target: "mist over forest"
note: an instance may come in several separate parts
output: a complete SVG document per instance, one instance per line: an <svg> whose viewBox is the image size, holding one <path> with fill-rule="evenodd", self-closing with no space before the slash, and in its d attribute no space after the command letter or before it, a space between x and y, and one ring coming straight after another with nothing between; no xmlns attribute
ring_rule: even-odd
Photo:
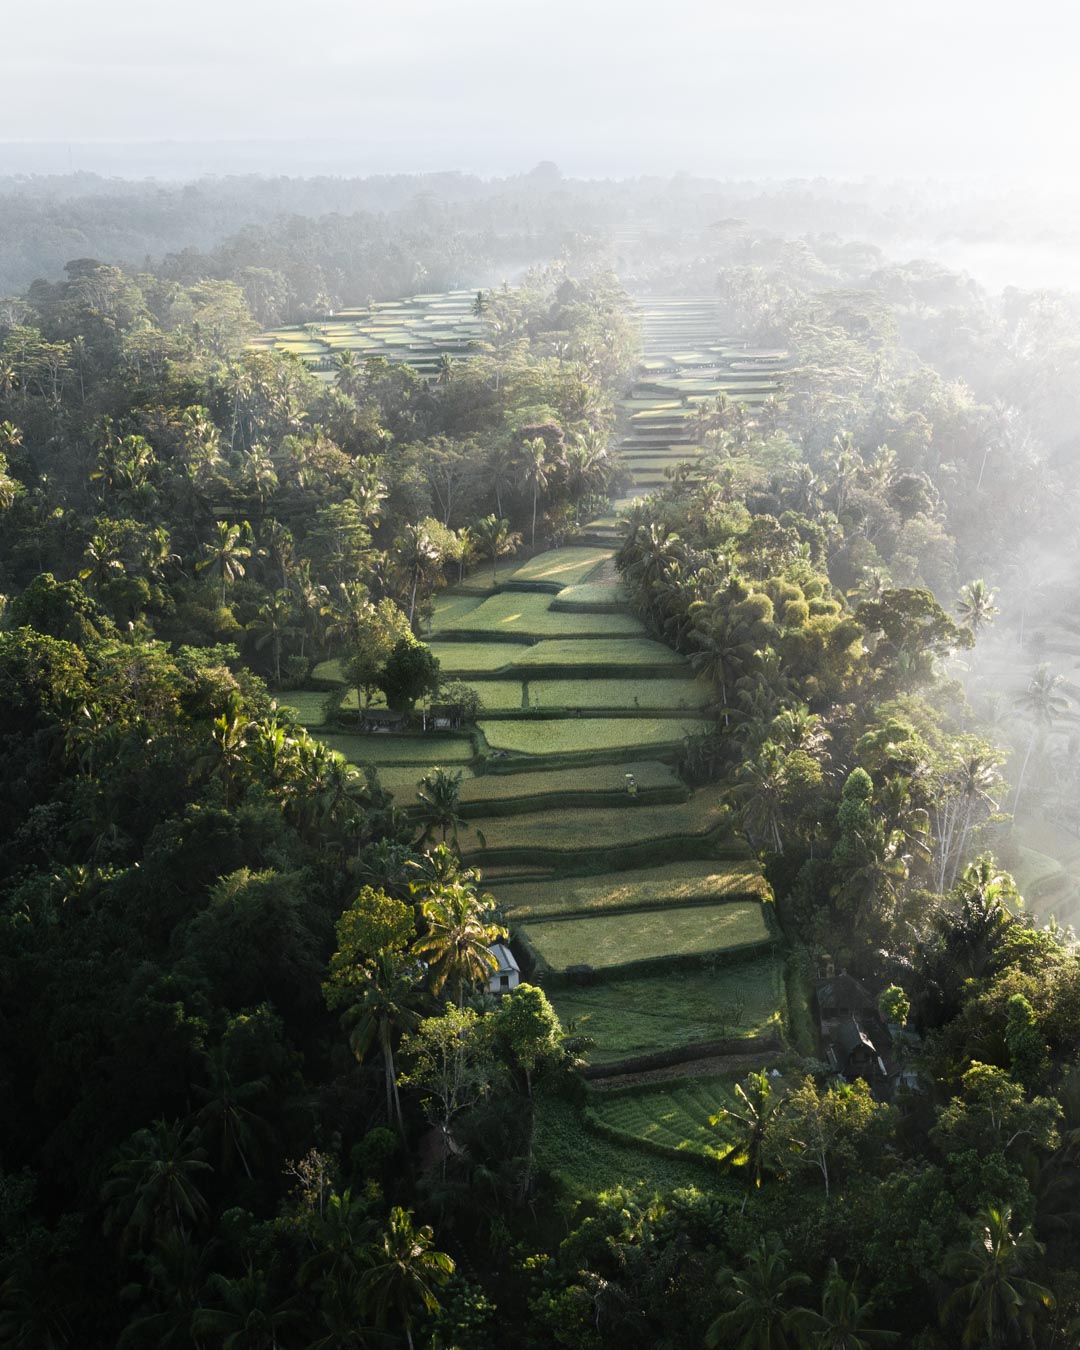
<svg viewBox="0 0 1080 1350"><path fill-rule="evenodd" d="M277 5L56 4L47 16L12 12L0 52L0 1350L588 1350L1080 1350L1080 389L1080 190L1072 18L1039 0L1018 15L968 2L875 12L842 0L738 10L678 4L403 0L378 15L332 0L316 15Z"/></svg>

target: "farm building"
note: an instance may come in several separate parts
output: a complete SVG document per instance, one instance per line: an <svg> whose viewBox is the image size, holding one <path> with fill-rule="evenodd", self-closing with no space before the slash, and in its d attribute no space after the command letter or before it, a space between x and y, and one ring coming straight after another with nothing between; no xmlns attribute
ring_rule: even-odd
<svg viewBox="0 0 1080 1350"><path fill-rule="evenodd" d="M888 1033L881 1023L874 998L860 982L845 972L817 981L815 996L818 1009L821 1046L824 1057L834 1070L848 1079L862 1078L872 1085L883 1085L890 1072L885 1063L889 1045Z"/></svg>
<svg viewBox="0 0 1080 1350"><path fill-rule="evenodd" d="M501 942L490 945L489 950L499 963L497 969L491 972L488 983L488 992L496 995L505 993L517 987L520 982L520 967L509 946Z"/></svg>
<svg viewBox="0 0 1080 1350"><path fill-rule="evenodd" d="M837 975L818 981L815 990L822 1036L826 1036L836 1024L853 1020L863 1021L877 1016L876 1002L869 992L857 979L842 971Z"/></svg>
<svg viewBox="0 0 1080 1350"><path fill-rule="evenodd" d="M848 1079L862 1078L871 1084L877 1079L886 1077L886 1067L873 1041L856 1020L852 1019L837 1026L825 1045L826 1058L834 1069Z"/></svg>

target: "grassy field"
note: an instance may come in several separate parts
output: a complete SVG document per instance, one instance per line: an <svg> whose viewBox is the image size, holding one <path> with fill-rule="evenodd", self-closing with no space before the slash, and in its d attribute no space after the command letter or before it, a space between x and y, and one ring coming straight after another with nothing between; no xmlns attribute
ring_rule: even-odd
<svg viewBox="0 0 1080 1350"><path fill-rule="evenodd" d="M638 977L613 977L591 985L551 992L551 1000L563 1023L592 1036L596 1044L588 1057L595 1062L611 1062L668 1049L730 1037L752 1036L779 1030L783 994L781 964L776 956L767 954L709 971L680 971L676 974Z"/></svg>
<svg viewBox="0 0 1080 1350"><path fill-rule="evenodd" d="M328 696L325 692L301 690L288 692L280 698L280 706L291 711L300 725L309 729L315 729L324 725L326 720L326 704Z"/></svg>
<svg viewBox="0 0 1080 1350"><path fill-rule="evenodd" d="M508 634L526 639L556 636L605 638L643 635L644 628L640 620L629 614L607 613L561 613L550 610L552 596L544 593L509 591L492 596L470 611L452 620L440 621L439 631L469 634Z"/></svg>
<svg viewBox="0 0 1080 1350"><path fill-rule="evenodd" d="M439 357L445 352L460 360L472 355L472 344L490 332L486 321L471 314L475 291L456 291L432 295L419 295L396 301L376 302L362 308L338 311L332 318L306 325L265 331L251 345L260 349L275 348L302 356L327 380L333 378L333 358L343 350L355 351L360 358L376 356L406 363L429 378L437 374Z"/></svg>
<svg viewBox="0 0 1080 1350"><path fill-rule="evenodd" d="M417 788L422 777L436 764L453 769L463 775L463 789L472 777L472 770L457 763L444 760L435 760L432 765L422 764L394 764L378 767L378 783L393 795L396 806L404 807L414 803Z"/></svg>
<svg viewBox="0 0 1080 1350"><path fill-rule="evenodd" d="M505 912L515 920L531 917L545 917L582 911L595 912L711 899L719 901L732 897L756 898L763 902L771 899L771 891L756 860L723 863L679 862L653 867L580 878L562 878L555 882L535 882L508 884L499 888L498 897ZM473 781L477 784L486 781L481 778Z"/></svg>
<svg viewBox="0 0 1080 1350"><path fill-rule="evenodd" d="M705 733L710 724L700 721L665 718L588 718L561 719L481 721L478 725L492 749L506 750L511 753L536 756L637 749L661 746L677 746L686 737Z"/></svg>
<svg viewBox="0 0 1080 1350"><path fill-rule="evenodd" d="M589 765L561 770L544 770L515 774L482 775L472 780L462 795L462 800L472 803L504 800L508 797L526 797L568 792L625 792L625 774L634 774L641 789L681 786L681 781L670 767L658 761L636 761L610 765Z"/></svg>
<svg viewBox="0 0 1080 1350"><path fill-rule="evenodd" d="M553 612L606 612L617 606L627 606L628 597L624 587L618 582L588 582L564 588L552 601ZM599 522L592 522L595 527Z"/></svg>
<svg viewBox="0 0 1080 1350"><path fill-rule="evenodd" d="M478 672L493 672L520 661L524 653L532 649L523 645L519 646L508 642L446 642L434 641L429 644L432 652L440 662L441 672L450 675Z"/></svg>
<svg viewBox="0 0 1080 1350"><path fill-rule="evenodd" d="M550 666L571 667L578 665L601 667L630 666L653 667L679 667L686 664L681 656L663 644L646 638L630 638L618 640L593 640L587 639L545 640L513 654L514 664L525 668L532 666Z"/></svg>
<svg viewBox="0 0 1080 1350"><path fill-rule="evenodd" d="M723 1159L733 1144L733 1132L721 1122L715 1127L708 1122L724 1107L736 1104L729 1079L718 1077L678 1080L631 1092L593 1092L589 1099L589 1110L594 1118L609 1129L616 1130L629 1141L638 1140L715 1160Z"/></svg>
<svg viewBox="0 0 1080 1350"><path fill-rule="evenodd" d="M564 809L541 811L505 817L478 817L487 841L487 862L498 851L542 852L558 861L560 853L581 853L590 850L639 848L644 845L660 845L685 840L702 847L722 820L713 792L705 791L691 796L690 801L658 806L636 805L591 807L569 813ZM612 867L615 859L607 859L607 867Z"/></svg>
<svg viewBox="0 0 1080 1350"><path fill-rule="evenodd" d="M481 679L466 681L481 699L481 711L525 711L529 708L556 709L598 709L605 710L640 709L644 711L696 711L708 705L714 698L707 683L689 678L620 679L527 679L521 677L514 679ZM341 706L348 708L357 706L355 691L349 691Z"/></svg>
<svg viewBox="0 0 1080 1350"><path fill-rule="evenodd" d="M433 633L442 629L451 628L476 610L484 601L483 596L443 592L435 598L429 631Z"/></svg>
<svg viewBox="0 0 1080 1350"><path fill-rule="evenodd" d="M571 546L548 551L538 555L516 569L511 577L514 582L533 582L554 583L562 587L574 585L584 581L592 571L612 556L612 550L598 547L575 547Z"/></svg>
<svg viewBox="0 0 1080 1350"><path fill-rule="evenodd" d="M733 901L713 906L695 906L601 914L569 918L530 921L523 933L538 956L549 969L559 971L573 965L588 965L599 971L664 956L689 956L729 950L772 940L766 907L755 901Z"/></svg>
<svg viewBox="0 0 1080 1350"><path fill-rule="evenodd" d="M581 1111L569 1101L538 1092L535 1104L535 1157L538 1166L553 1176L572 1198L591 1199L599 1192L616 1186L640 1184L662 1192L702 1185L701 1165L689 1157L685 1161L653 1154L631 1144L603 1138L586 1126Z"/></svg>
<svg viewBox="0 0 1080 1350"><path fill-rule="evenodd" d="M430 765L458 765L473 759L474 750L471 738L465 737L408 735L325 733L319 737L353 764L398 765L408 764L421 766L421 773Z"/></svg>

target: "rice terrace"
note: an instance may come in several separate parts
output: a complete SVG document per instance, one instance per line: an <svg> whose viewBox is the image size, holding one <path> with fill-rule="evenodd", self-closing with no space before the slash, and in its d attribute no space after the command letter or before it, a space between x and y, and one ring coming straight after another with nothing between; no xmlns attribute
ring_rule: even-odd
<svg viewBox="0 0 1080 1350"><path fill-rule="evenodd" d="M570 1118L554 1108L558 1129L539 1119L538 1155L573 1186L575 1131L586 1130L613 1183L632 1164L644 1178L656 1175L660 1138L670 1154L701 1160L716 1150L701 1141L702 1112L715 1111L731 1080L771 1059L784 1042L788 1000L781 937L768 884L710 790L688 788L675 770L688 741L711 727L711 688L633 615L612 561L625 529L622 510L676 473L694 475L707 447L703 417L719 396L751 410L777 391L786 361L783 351L752 349L719 333L712 300L648 298L638 306L644 353L637 379L621 404L616 437L629 493L558 548L478 568L437 597L426 638L445 678L465 682L480 700L475 725L429 734L355 734L333 725L338 712L354 713L359 704L336 661L315 669L321 689L285 697L306 723L409 810L420 778L436 764L460 774L465 861L479 868L505 919L528 977L546 988L564 1023L593 1040L589 1060L606 1075L591 1092L599 1098L607 1075L629 1073L618 1114L608 1097ZM265 334L262 340L298 354L318 372L332 372L342 351L403 362L436 381L444 352L464 361L484 322L472 316L473 293L462 291L338 314L330 322ZM678 1100L696 1106L673 1112L646 1072L635 1087L636 1064L687 1063L698 1076ZM629 1128L627 1094L656 1125ZM701 1077L702 1059L725 1071Z"/></svg>

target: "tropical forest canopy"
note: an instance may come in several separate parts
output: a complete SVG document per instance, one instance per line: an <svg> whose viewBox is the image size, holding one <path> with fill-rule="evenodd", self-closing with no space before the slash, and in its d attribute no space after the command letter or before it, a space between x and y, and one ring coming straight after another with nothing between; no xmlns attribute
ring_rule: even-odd
<svg viewBox="0 0 1080 1350"><path fill-rule="evenodd" d="M925 223L925 203L901 202L899 223L842 189L562 181L551 166L517 179L231 180L163 191L112 182L6 184L0 202L0 668L0 1346L494 1347L509 1329L526 1346L1080 1345L1080 959L1072 927L1080 908L1075 589L1080 303L1066 292L988 291L937 263L892 258L887 240ZM827 1017L842 988L874 1054Z"/></svg>

